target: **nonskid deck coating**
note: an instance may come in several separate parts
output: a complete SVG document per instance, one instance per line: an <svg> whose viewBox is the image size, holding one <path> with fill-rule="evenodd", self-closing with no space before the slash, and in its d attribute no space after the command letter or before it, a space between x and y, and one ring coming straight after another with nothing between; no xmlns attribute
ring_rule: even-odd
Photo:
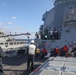
<svg viewBox="0 0 76 75"><path fill-rule="evenodd" d="M69 58L63 57L50 57L49 59L44 62L44 65L43 63L40 67L39 65L39 70L36 72L32 71L34 72L30 73L30 75L47 75L45 74L50 75L76 75L76 58L74 57L67 57Z"/></svg>
<svg viewBox="0 0 76 75"><path fill-rule="evenodd" d="M11 57L6 57L3 59L3 63L4 73L6 75L29 75L31 73L31 69L30 71L26 71L27 67L27 55L21 55L17 56ZM42 59L42 61L38 56L35 60L35 64L34 62L35 66L35 69L43 63L46 59Z"/></svg>

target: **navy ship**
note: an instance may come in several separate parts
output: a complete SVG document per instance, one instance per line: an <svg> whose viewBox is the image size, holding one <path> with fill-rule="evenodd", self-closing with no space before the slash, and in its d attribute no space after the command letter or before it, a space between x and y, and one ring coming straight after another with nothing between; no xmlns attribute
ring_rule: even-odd
<svg viewBox="0 0 76 75"><path fill-rule="evenodd" d="M14 37L23 35L27 36L32 35L30 33L26 33L14 34L7 34L9 35L5 34L1 29L0 31L0 46L3 50L3 52L7 53L8 52L17 54L17 52L21 50L21 51L24 50L25 52L24 53L28 52L26 51L29 44L28 40L18 40L13 37L16 36Z"/></svg>
<svg viewBox="0 0 76 75"><path fill-rule="evenodd" d="M37 39L36 42L40 44L39 45L37 44L37 46L42 47L46 47L48 51L49 52L55 48L57 45L60 49L61 48L65 45L69 46L68 47L72 46L72 45L76 47L76 0L55 0L54 2L54 6L51 10L47 11L43 14L42 20L44 21L44 24L40 26L40 38L37 42ZM29 75L76 75L75 64L76 66L76 57L71 57L65 58L67 57L62 57L56 56L58 57L51 57L40 66Z"/></svg>
<svg viewBox="0 0 76 75"><path fill-rule="evenodd" d="M61 49L66 43L69 47L69 45L73 45L76 46L76 37L75 39L76 34L75 36L76 32L75 34L76 28L76 0L55 0L54 2L54 6L51 10L47 11L43 14L42 20L44 21L44 24L40 26L40 39L35 39L35 44L36 42L37 47L41 48L46 47L48 51L48 52L57 46L59 46ZM67 58L63 57L50 57L49 59L44 62L44 61L42 62L43 64L36 69L31 73L29 75L71 75L76 75L76 58L72 57ZM6 62L3 63L5 71L3 72L7 75L10 75L6 73L9 72L10 72L11 75L13 74L14 75L27 75L29 74L27 74L26 70L25 72L24 71L26 66L26 62L24 56L17 56L19 57L14 57L14 60L13 58L9 60L9 59L8 57L9 62ZM53 36L50 36L50 32L53 31L55 30L55 31L59 33L55 36L57 37ZM42 63L39 61L42 61L42 60L38 60L38 62L35 62L36 66L37 65ZM10 66L10 62L13 65L13 63L17 63L15 64L14 65L14 66ZM19 74L20 70L22 72L23 72L25 73L20 74ZM25 64L23 64L24 60L25 62ZM16 60L18 61L13 61ZM6 61L6 57L5 60ZM22 61L22 64L21 62Z"/></svg>
<svg viewBox="0 0 76 75"><path fill-rule="evenodd" d="M48 50L49 50L56 47L57 46L59 46L61 49L65 44L69 46L72 45L76 46L76 39L75 34L76 36L76 0L55 0L54 3L54 7L50 10L45 12L43 15L42 19L44 23L42 23L44 24L40 26L39 30L41 38L40 43L44 44L44 43L48 44L46 48L48 48ZM56 33L56 35L53 34L51 37L51 35L54 30Z"/></svg>

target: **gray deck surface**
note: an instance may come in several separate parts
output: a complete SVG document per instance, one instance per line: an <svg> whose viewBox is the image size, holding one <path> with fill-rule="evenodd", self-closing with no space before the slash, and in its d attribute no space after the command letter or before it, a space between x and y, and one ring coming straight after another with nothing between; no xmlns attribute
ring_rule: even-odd
<svg viewBox="0 0 76 75"><path fill-rule="evenodd" d="M3 62L4 74L7 75L29 75L31 73L31 69L30 71L25 70L27 69L27 62L26 64L27 60L27 55L18 55L20 56L8 57L3 58ZM46 59L39 60L41 59L38 57L35 59L35 64L34 62L35 66L35 69L43 63Z"/></svg>
<svg viewBox="0 0 76 75"><path fill-rule="evenodd" d="M66 72L63 72L62 75L76 75L76 73L68 72L70 73Z"/></svg>
<svg viewBox="0 0 76 75"><path fill-rule="evenodd" d="M34 71L31 73L29 74L32 75L76 75L76 56L75 58L73 57L67 57L69 58L63 57L50 57L49 59L44 62L40 67L39 65L39 70L38 71Z"/></svg>
<svg viewBox="0 0 76 75"><path fill-rule="evenodd" d="M38 75L59 75L59 71L53 71L49 70L45 70L41 72L42 73Z"/></svg>

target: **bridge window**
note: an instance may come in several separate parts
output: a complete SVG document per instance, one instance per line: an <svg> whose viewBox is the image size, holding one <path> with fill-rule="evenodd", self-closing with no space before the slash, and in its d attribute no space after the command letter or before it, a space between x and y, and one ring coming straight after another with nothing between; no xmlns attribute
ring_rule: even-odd
<svg viewBox="0 0 76 75"><path fill-rule="evenodd" d="M13 45L13 42L10 42L10 45Z"/></svg>
<svg viewBox="0 0 76 75"><path fill-rule="evenodd" d="M19 42L16 43L19 44Z"/></svg>
<svg viewBox="0 0 76 75"><path fill-rule="evenodd" d="M9 43L4 43L7 44Z"/></svg>
<svg viewBox="0 0 76 75"><path fill-rule="evenodd" d="M0 45L3 45L3 43L0 43Z"/></svg>
<svg viewBox="0 0 76 75"><path fill-rule="evenodd" d="M13 43L16 44L16 42Z"/></svg>
<svg viewBox="0 0 76 75"><path fill-rule="evenodd" d="M24 44L24 42L20 42L20 44Z"/></svg>
<svg viewBox="0 0 76 75"><path fill-rule="evenodd" d="M5 46L8 47L8 43L6 41Z"/></svg>

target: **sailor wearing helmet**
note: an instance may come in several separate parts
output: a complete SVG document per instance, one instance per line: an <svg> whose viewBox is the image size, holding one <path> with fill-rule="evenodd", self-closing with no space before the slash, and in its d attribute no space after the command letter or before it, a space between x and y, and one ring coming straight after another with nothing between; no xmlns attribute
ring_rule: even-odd
<svg viewBox="0 0 76 75"><path fill-rule="evenodd" d="M33 72L34 68L34 62L35 52L36 48L34 40L31 40L31 43L28 48L28 52L27 63L27 70L30 70L30 68ZM30 65L31 62L31 67Z"/></svg>

